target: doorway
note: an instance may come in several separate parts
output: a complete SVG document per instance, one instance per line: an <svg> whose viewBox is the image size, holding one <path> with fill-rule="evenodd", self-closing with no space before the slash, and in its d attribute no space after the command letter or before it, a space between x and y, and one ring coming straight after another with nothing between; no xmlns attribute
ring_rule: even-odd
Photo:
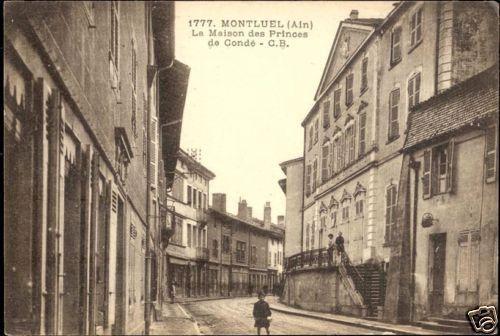
<svg viewBox="0 0 500 336"><path fill-rule="evenodd" d="M444 301L445 265L446 253L446 233L440 233L438 234L433 234L429 236L429 276L428 280L429 288L429 297L430 313L433 315L442 315L442 312Z"/></svg>

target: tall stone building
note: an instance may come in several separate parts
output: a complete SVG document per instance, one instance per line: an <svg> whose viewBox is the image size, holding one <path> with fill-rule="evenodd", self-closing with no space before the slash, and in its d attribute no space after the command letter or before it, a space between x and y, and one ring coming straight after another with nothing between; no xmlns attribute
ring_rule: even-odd
<svg viewBox="0 0 500 336"><path fill-rule="evenodd" d="M148 325L152 304L161 305L158 286L162 272L164 253L161 248L161 233L170 230L163 214L164 190L172 185L171 166L175 167L178 144L189 68L174 59L173 2L83 2L12 2L5 5L4 112L5 175L5 229L4 298L6 332L16 334L110 334L141 333Z"/></svg>
<svg viewBox="0 0 500 336"><path fill-rule="evenodd" d="M337 309L342 311L344 307L358 307L361 315L366 307L369 314L383 315L387 320L409 320L410 308L401 309L400 301L410 299L408 271L411 266L408 251L406 231L401 228L402 213L400 208L405 201L407 178L402 179L404 166L402 150L408 129L408 119L414 106L490 67L497 62L498 29L496 8L491 2L478 5L438 2L398 2L385 19L360 18L357 10L352 11L350 16L339 24L315 98L315 102L302 123L304 130L304 177L301 212L302 252L288 256L288 287L285 297L289 302L319 310ZM321 268L325 260L323 255L329 233L336 235L340 232L344 235L346 251L350 261L346 268L332 268L330 278L322 280L327 288L318 288L315 295L323 299L313 303L312 296L304 293L304 284L316 276L323 278L324 274L316 274L317 270L309 268L310 275L295 273L296 269L315 264ZM329 291L337 293L334 298L324 294ZM295 233L287 229L287 237ZM387 294L384 284L387 280Z"/></svg>

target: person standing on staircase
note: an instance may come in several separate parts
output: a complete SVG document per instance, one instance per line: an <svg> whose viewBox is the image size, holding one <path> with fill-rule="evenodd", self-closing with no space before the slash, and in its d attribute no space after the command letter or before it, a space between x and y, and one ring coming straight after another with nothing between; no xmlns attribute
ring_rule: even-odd
<svg viewBox="0 0 500 336"><path fill-rule="evenodd" d="M344 258L344 239L340 230L338 233L338 235L335 240L335 244L339 255L341 256L341 259L343 262Z"/></svg>
<svg viewBox="0 0 500 336"><path fill-rule="evenodd" d="M330 233L328 236L329 241L328 242L328 247L327 251L328 259L328 266L332 266L333 257L335 245L333 237L334 237L334 235Z"/></svg>

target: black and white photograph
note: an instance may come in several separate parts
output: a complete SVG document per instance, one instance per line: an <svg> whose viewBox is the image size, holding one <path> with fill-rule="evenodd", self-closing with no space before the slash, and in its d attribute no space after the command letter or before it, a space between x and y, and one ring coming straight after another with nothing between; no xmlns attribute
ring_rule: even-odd
<svg viewBox="0 0 500 336"><path fill-rule="evenodd" d="M3 6L3 192L4 335L471 335L498 334L499 140L499 4L493 1L4 1Z"/></svg>

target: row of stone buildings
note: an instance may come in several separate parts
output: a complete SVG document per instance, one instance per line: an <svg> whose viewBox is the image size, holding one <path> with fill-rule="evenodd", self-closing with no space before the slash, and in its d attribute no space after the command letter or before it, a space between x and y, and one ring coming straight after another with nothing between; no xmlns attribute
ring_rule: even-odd
<svg viewBox="0 0 500 336"><path fill-rule="evenodd" d="M264 221L252 217L252 208L248 207L245 200L239 202L237 216L226 212L226 195L218 193L212 195L212 206L209 207L210 181L216 176L196 159L181 149L179 153L172 190L167 194L168 210L173 219L172 235L166 250L168 257L167 272L169 276L167 285L162 288L166 299L172 294L167 291L173 283L176 289L175 298L181 300L192 297L235 296L248 295L264 288L271 293L280 284L283 265L284 216L278 216L278 224L271 223L271 208L268 202L264 209Z"/></svg>
<svg viewBox="0 0 500 336"><path fill-rule="evenodd" d="M460 316L477 305L496 302L498 287L498 172L498 7L492 3L475 4L454 2L403 2L396 3L385 19L359 18L357 10L340 23L311 108L302 123L304 130L304 151L302 157L280 164L287 177L279 182L285 191L287 232L285 246L287 265L287 283L283 299L288 303L316 310L335 310L364 313L356 305L391 321L419 320L431 316ZM343 232L347 254L355 267L346 273L351 281L343 282L340 268L326 275L317 273L328 232L335 234ZM312 290L306 285L314 278L324 284ZM309 267L309 274L302 271L315 263L317 267Z"/></svg>
<svg viewBox="0 0 500 336"><path fill-rule="evenodd" d="M174 53L174 4L170 2L9 2L4 7L4 158L5 162L4 231L4 285L5 333L12 334L122 334L147 332L153 310L162 308L161 288L166 284L168 259L165 248L172 230L167 214L167 191L173 186L189 72L189 67L176 60Z"/></svg>

